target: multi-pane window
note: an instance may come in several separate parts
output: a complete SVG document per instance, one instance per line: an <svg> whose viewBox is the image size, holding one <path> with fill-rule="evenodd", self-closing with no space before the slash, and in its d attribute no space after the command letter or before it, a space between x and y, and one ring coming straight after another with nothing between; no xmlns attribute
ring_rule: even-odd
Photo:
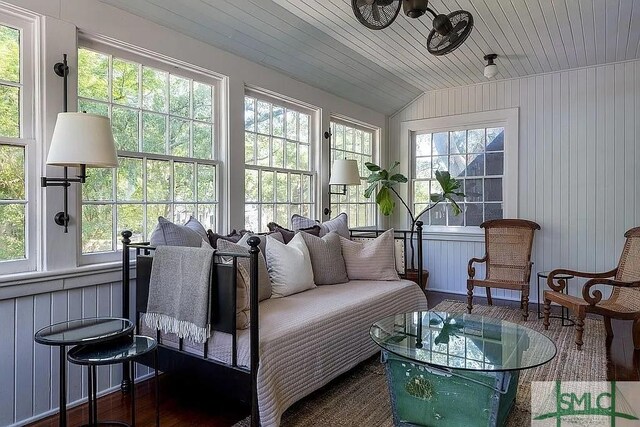
<svg viewBox="0 0 640 427"><path fill-rule="evenodd" d="M34 71L31 41L31 22L22 23L13 18L0 15L0 220L0 272L7 273L35 269L34 210L32 198L33 190L28 183L34 179L28 179L35 155L33 135Z"/></svg>
<svg viewBox="0 0 640 427"><path fill-rule="evenodd" d="M435 226L478 226L485 220L503 218L503 182L505 166L504 161L504 127L489 127L428 133L415 133L413 137L415 158L413 173L413 200L415 211L419 212L427 206L430 194L441 192L440 184L435 180L435 171L449 171L451 175L462 182L461 188L466 197L458 202L463 211L462 215L454 216L444 203L439 205L421 218L425 224Z"/></svg>
<svg viewBox="0 0 640 427"><path fill-rule="evenodd" d="M331 195L331 205L332 217L344 211L349 217L349 223L350 227L376 226L377 222L377 211L374 197L368 199L364 197L364 192L367 187L366 182L368 171L365 166L365 162L374 162L374 131L366 129L339 121L331 121L331 162L336 159L349 159L357 161L363 183L358 186L347 186L347 195Z"/></svg>
<svg viewBox="0 0 640 427"><path fill-rule="evenodd" d="M263 96L255 96L251 93L245 97L245 228L256 231L264 231L271 220L287 227L293 214L312 216L315 204L314 183L312 133L311 135L313 111Z"/></svg>
<svg viewBox="0 0 640 427"><path fill-rule="evenodd" d="M83 185L82 226L82 249L84 254L117 250L119 232L126 229L133 231L133 241L146 240L155 227L159 216L163 216L178 223L184 223L192 215L200 220L206 228L216 229L218 213L216 143L216 79L186 71L169 72L162 68L162 63L151 66L106 53L80 48L78 54L78 110L110 116L119 159L118 169L89 169L87 183Z"/></svg>

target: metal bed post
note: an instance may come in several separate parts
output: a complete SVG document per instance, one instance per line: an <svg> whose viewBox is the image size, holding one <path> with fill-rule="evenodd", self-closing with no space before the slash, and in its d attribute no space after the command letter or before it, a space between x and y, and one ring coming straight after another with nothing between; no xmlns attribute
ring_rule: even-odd
<svg viewBox="0 0 640 427"><path fill-rule="evenodd" d="M122 284L122 317L126 319L130 318L129 307L130 273L130 259L129 246L131 242L132 232L128 230L124 230L121 234L122 235L123 251L122 255L123 259ZM126 362L122 364L123 372L123 378L121 384L121 391L124 393L128 393L131 389L130 362Z"/></svg>
<svg viewBox="0 0 640 427"><path fill-rule="evenodd" d="M251 348L250 350L251 362L251 426L255 427L259 426L259 412L257 394L257 373L259 361L259 331L258 324L259 320L258 311L259 304L258 283L258 256L261 256L258 246L260 242L260 237L253 236L249 238L247 242L250 246L249 252L250 256L250 335Z"/></svg>
<svg viewBox="0 0 640 427"><path fill-rule="evenodd" d="M418 259L418 283L421 289L425 292L426 291L423 285L423 254L422 239L423 221L416 221L417 235L417 239L418 249L417 253Z"/></svg>

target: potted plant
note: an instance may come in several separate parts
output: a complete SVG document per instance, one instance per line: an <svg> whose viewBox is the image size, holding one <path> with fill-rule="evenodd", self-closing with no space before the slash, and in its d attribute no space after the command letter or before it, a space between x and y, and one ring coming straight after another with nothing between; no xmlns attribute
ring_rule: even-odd
<svg viewBox="0 0 640 427"><path fill-rule="evenodd" d="M369 186L364 193L365 198L369 198L377 188L376 202L382 214L388 216L392 214L396 205L393 194L399 200L406 209L411 219L409 244L411 251L411 267L406 276L411 279L417 278L417 271L415 267L415 263L413 237L417 223L424 214L442 202L448 202L454 215L459 215L461 210L454 197L465 197L464 193L460 191L460 182L450 176L449 171L436 171L435 176L442 189L442 193L431 193L430 198L430 204L416 215L400 195L395 188L398 184L408 183L408 179L402 173L393 173L400 163L396 161L387 171L374 163L366 162L365 166L371 173L367 179ZM426 286L423 282L420 286ZM428 272L424 275L428 277Z"/></svg>

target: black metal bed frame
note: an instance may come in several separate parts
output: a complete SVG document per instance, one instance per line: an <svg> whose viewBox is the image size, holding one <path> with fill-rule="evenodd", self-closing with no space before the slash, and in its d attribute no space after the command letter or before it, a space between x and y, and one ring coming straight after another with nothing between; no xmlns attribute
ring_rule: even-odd
<svg viewBox="0 0 640 427"><path fill-rule="evenodd" d="M259 426L257 394L257 370L259 361L258 286L258 259L260 238L252 237L247 240L250 247L248 255L243 255L216 251L212 265L210 285L211 330L230 334L232 338L232 356L230 364L208 358L208 343L204 344L203 351L200 355L184 351L183 339L179 339L177 349L162 343L159 330L156 337L158 341L158 369L164 372L178 372L186 375L196 373L207 378L222 393L244 403L250 403L251 411L251 426ZM136 331L140 329L141 314L145 312L149 291L149 283L152 261L151 251L155 249L148 242L131 243L131 231L122 231L123 253L123 315L130 317L130 250L135 248L136 266L136 296L135 321ZM237 364L236 309L237 291L236 285L238 262L238 258L250 258L250 365L248 369ZM130 387L132 379L125 377L123 381L123 389ZM152 366L152 359L143 358L139 361L147 366ZM220 257L231 258L231 263L219 262Z"/></svg>
<svg viewBox="0 0 640 427"><path fill-rule="evenodd" d="M252 427L259 426L259 416L257 396L257 373L259 361L258 274L259 238L254 236L248 239L249 253L244 255L215 251L210 282L211 330L230 334L232 338L232 355L230 364L208 358L208 343L205 343L202 355L184 351L183 340L179 340L177 349L163 343L158 330L156 338L158 342L158 370L165 372L173 372L207 378L207 383L215 386L216 390L244 403L250 403ZM149 242L131 243L131 231L122 231L123 254L122 278L123 283L122 304L124 317L130 318L130 284L131 250L135 250L136 268L136 294L135 319L136 333L140 328L141 314L145 312L149 291L149 282L153 258L150 253L155 249ZM250 366L247 368L237 365L237 342L236 329L237 271L239 258L250 258ZM417 225L418 284L422 283L423 272L422 251L422 224ZM362 228L350 230L351 236L358 238L377 237L386 230ZM407 230L394 230L394 238L403 240L405 255L405 273L407 269L408 242L412 233ZM126 391L132 384L128 374L128 369L123 369L122 390ZM143 357L138 361L147 366L153 366L153 359ZM220 262L221 257L230 258L232 263Z"/></svg>

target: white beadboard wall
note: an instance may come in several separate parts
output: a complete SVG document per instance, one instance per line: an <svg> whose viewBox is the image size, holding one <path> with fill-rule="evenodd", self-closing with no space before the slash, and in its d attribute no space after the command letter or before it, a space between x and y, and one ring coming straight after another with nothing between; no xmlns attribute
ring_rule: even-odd
<svg viewBox="0 0 640 427"><path fill-rule="evenodd" d="M425 93L390 119L389 160L399 159L405 168L408 163L406 148L392 142L400 140L400 124L404 121L515 107L519 108L519 172L518 217L537 221L543 229L537 233L534 245L531 299L535 300L535 272L563 267L587 271L604 271L615 267L624 241L623 233L629 228L640 225L640 60L625 62L441 90ZM431 289L466 294L467 264L470 257L484 255L484 242L428 240L425 249L424 261L431 274L429 285ZM519 298L517 292L494 290L493 295L504 298Z"/></svg>
<svg viewBox="0 0 640 427"><path fill-rule="evenodd" d="M0 300L0 360L4 368L0 368L0 426L23 425L35 417L40 418L47 414L57 412L59 395L59 347L51 347L38 344L33 341L34 332L52 323L84 317L105 316L121 316L122 283L117 282L9 299ZM87 379L86 368L67 363L67 401L69 405L76 404L86 398ZM118 387L121 381L121 365L98 367L98 393L103 392L111 388ZM145 367L138 365L137 377L147 375L150 371Z"/></svg>

